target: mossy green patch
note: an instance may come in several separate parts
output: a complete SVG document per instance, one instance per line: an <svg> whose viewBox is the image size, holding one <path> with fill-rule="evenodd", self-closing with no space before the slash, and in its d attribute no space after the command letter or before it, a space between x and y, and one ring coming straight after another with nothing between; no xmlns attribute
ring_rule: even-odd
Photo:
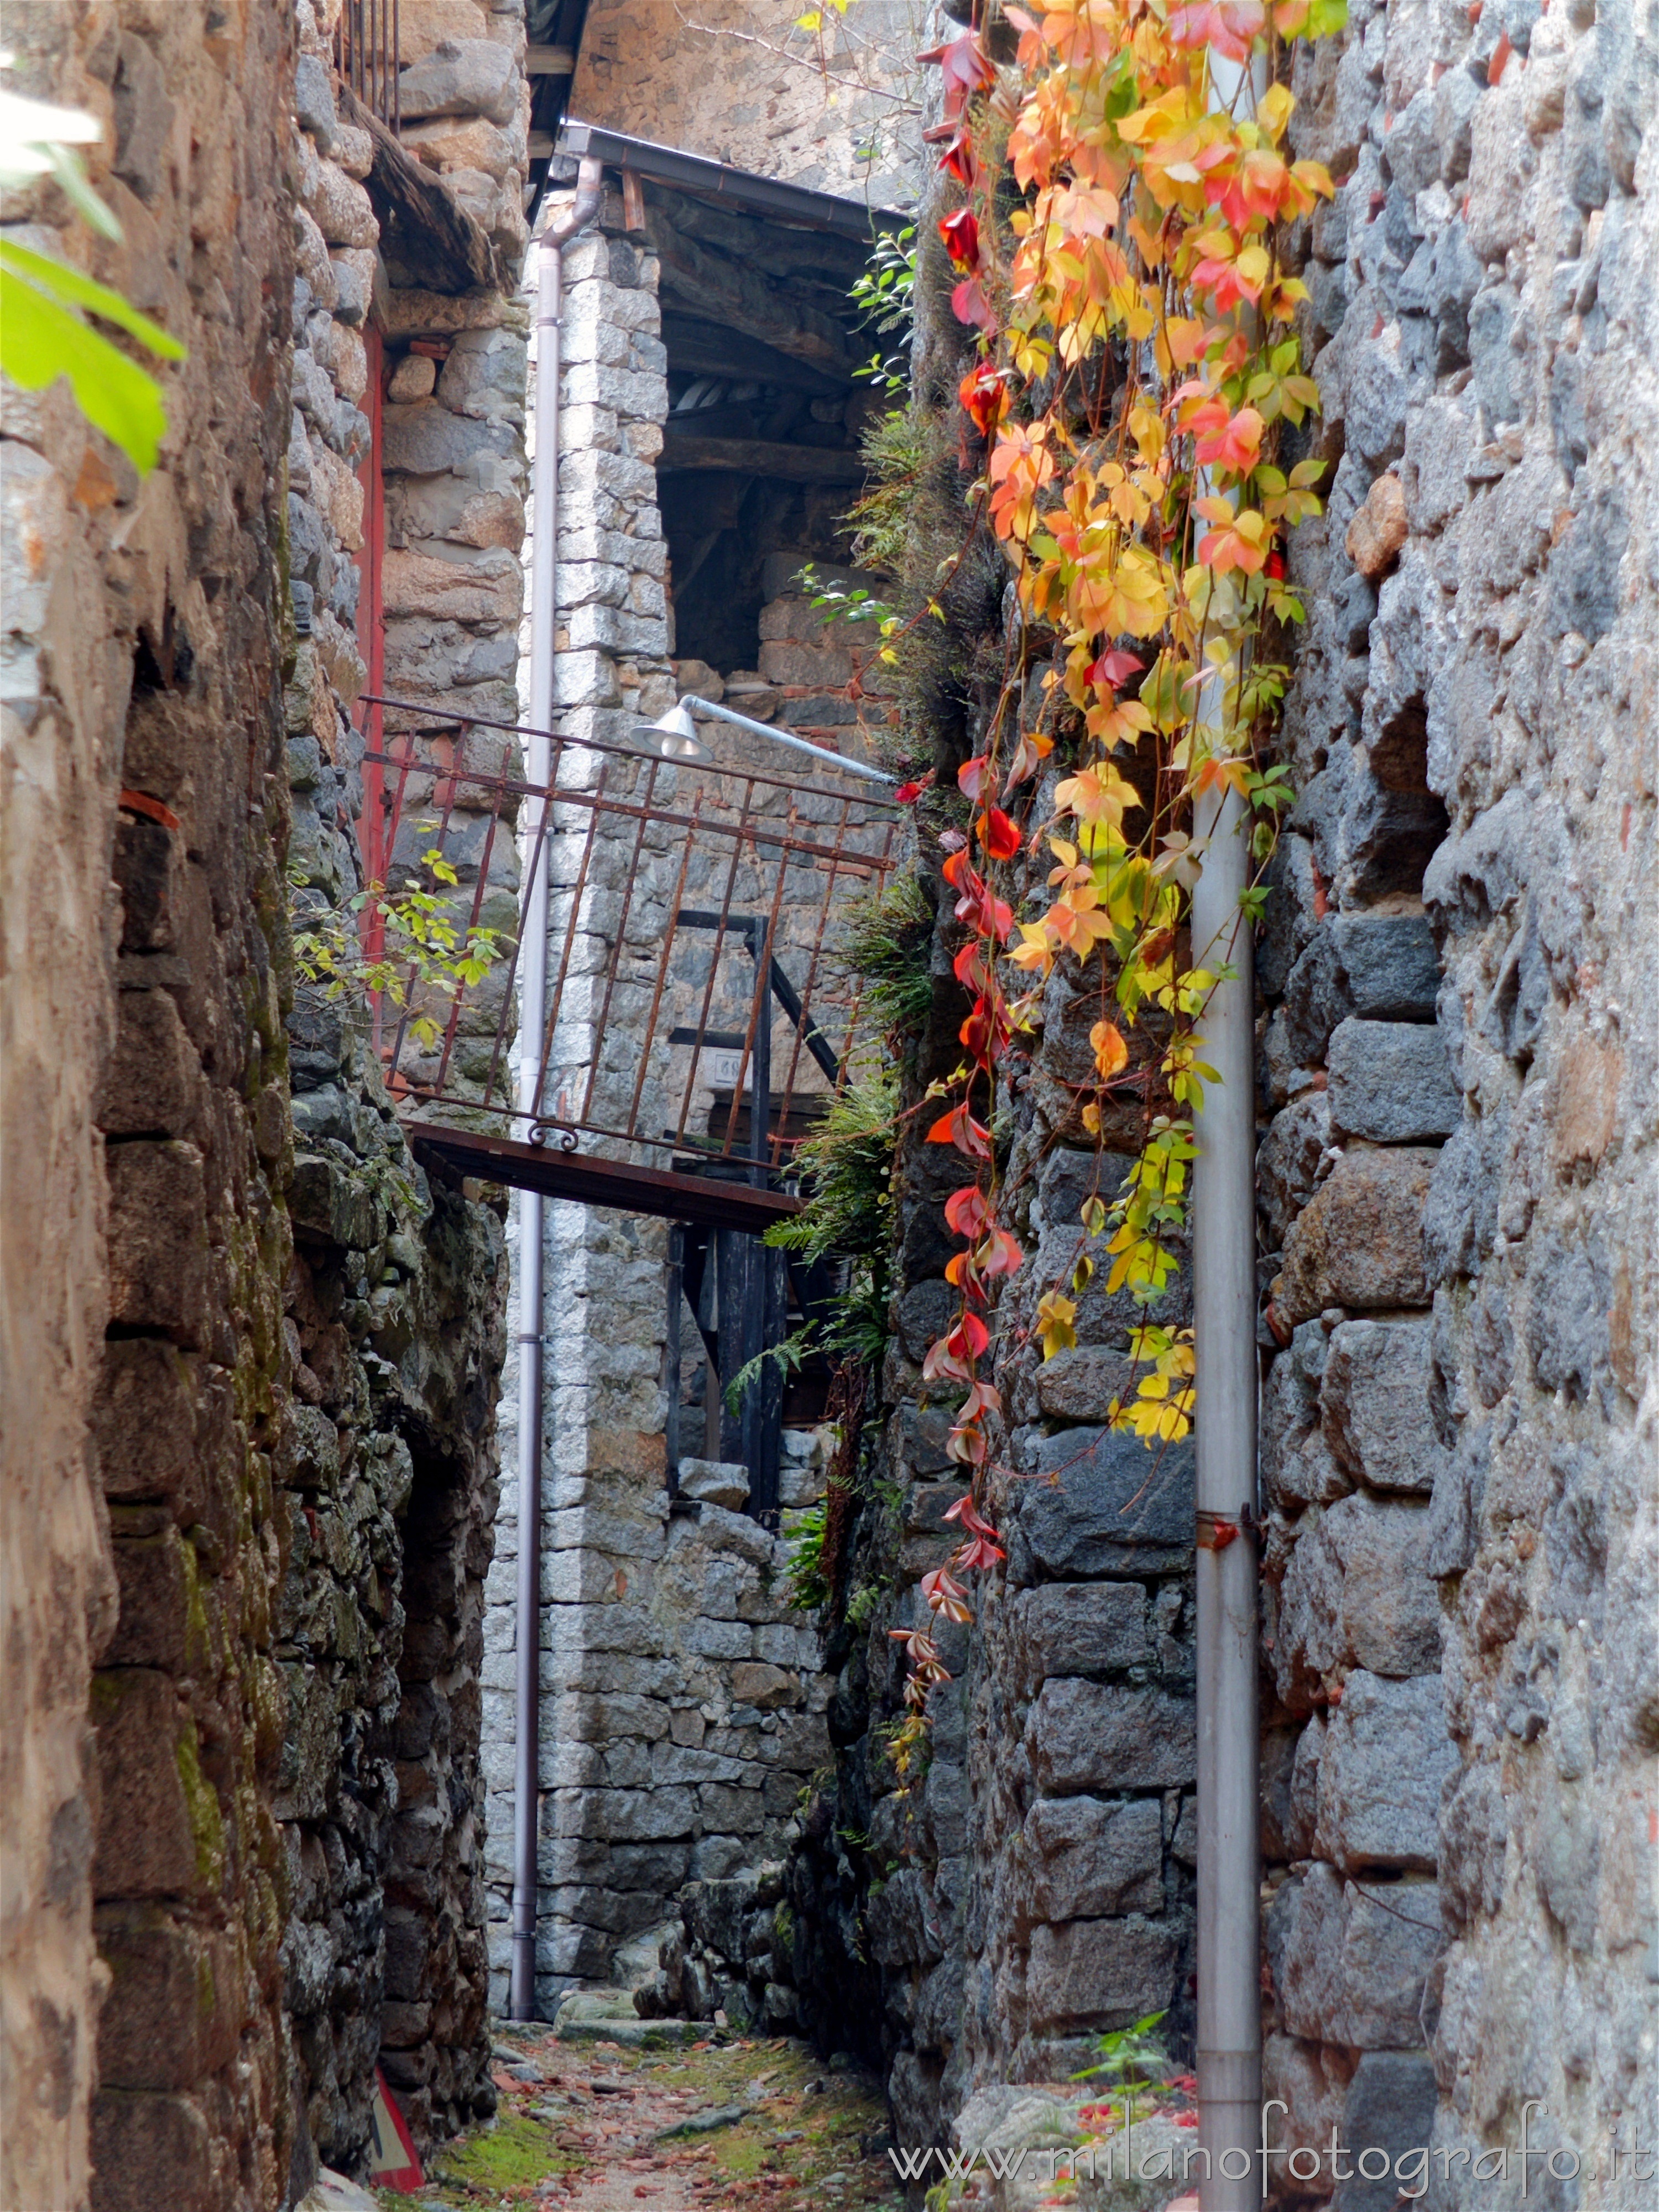
<svg viewBox="0 0 1659 2212"><path fill-rule="evenodd" d="M549 2128L540 2121L521 2115L501 2118L493 2125L447 2145L434 2155L434 2180L497 2190L536 2181L566 2170L576 2161L554 2148Z"/></svg>

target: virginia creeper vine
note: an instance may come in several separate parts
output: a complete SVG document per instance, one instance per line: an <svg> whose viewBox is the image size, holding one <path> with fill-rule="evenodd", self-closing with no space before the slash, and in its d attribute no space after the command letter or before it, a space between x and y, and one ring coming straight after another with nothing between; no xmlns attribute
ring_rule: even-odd
<svg viewBox="0 0 1659 2212"><path fill-rule="evenodd" d="M951 306L981 337L959 400L987 458L975 495L1013 570L1024 629L1058 638L1040 714L1025 717L1026 669L1012 664L981 750L957 775L973 811L943 868L967 935L954 969L971 1000L957 1072L939 1085L929 1141L954 1146L972 1173L944 1208L962 1245L945 1271L960 1299L952 1325L926 1354L924 1382L964 1388L947 1447L970 1484L952 1512L963 1541L921 1585L934 1619L971 1620L965 1577L1005 1558L989 1497L1000 1393L983 1376L1000 1292L1027 1258L1005 1220L994 1135L1000 1088L1057 960L1101 963L1103 1012L1090 1035L1097 1081L1080 1118L1099 1144L1103 1108L1124 1094L1144 1101L1142 1148L1112 1201L1090 1198L1082 1226L1105 1241L1109 1292L1126 1290L1142 1313L1129 1345L1140 1379L1109 1419L1156 1445L1188 1432L1196 1393L1191 1332L1155 1325L1147 1315L1174 1274L1203 1085L1201 1018L1221 971L1210 947L1185 945L1189 892L1204 860L1191 829L1195 799L1231 786L1250 802L1256 859L1270 852L1287 781L1261 757L1287 672L1268 653L1274 629L1303 616L1285 580L1284 535L1319 508L1317 460L1278 465L1282 428L1318 410L1293 321L1306 290L1283 264L1284 229L1334 190L1325 168L1284 150L1294 97L1278 78L1287 44L1340 29L1344 0L1058 0L1035 15L1004 9L1018 36L1018 74L992 63L978 26L923 58L944 73L941 167L962 187L962 204L938 225L957 277ZM905 1713L890 1747L902 1784L914 1771L932 1692L949 1676L933 1633L894 1630L909 1660ZM1085 1249L1064 1280L1040 1290L1031 1328L1046 1359L1076 1343L1077 1302L1094 1267ZM1067 708L1083 729L1077 763L1052 788L1044 767ZM1024 889L1046 847L1046 899ZM1006 158L986 151L1007 125Z"/></svg>

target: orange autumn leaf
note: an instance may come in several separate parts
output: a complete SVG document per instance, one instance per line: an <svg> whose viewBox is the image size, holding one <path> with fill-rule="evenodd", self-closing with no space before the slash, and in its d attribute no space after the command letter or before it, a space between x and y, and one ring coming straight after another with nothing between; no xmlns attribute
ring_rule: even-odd
<svg viewBox="0 0 1659 2212"><path fill-rule="evenodd" d="M1103 1018L1091 1028L1090 1039L1099 1077L1103 1082L1109 1081L1128 1064L1128 1048L1120 1031L1113 1023Z"/></svg>

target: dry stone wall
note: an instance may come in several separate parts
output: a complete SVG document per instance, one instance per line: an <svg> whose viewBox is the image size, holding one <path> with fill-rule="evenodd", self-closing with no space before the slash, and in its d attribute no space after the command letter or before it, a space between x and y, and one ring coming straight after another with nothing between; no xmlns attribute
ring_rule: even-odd
<svg viewBox="0 0 1659 2212"><path fill-rule="evenodd" d="M422 2141L487 2106L477 1700L503 1266L498 1215L416 1169L349 1006L294 989L287 860L311 915L358 889L362 745L344 715L365 679L358 580L373 404L366 337L380 276L368 133L341 120L328 64L334 8L270 4L238 13L141 4L19 10L7 27L32 89L94 109L108 125L94 174L127 234L94 265L189 344L189 362L167 376L172 428L158 469L141 483L58 392L6 398L8 1073L38 1101L9 1188L39 1193L38 1215L8 1204L8 1282L63 1285L65 1305L7 1306L8 1404L39 1404L41 1426L9 1420L8 1515L9 1628L26 1771L7 1784L7 2064L6 2197L21 2204L275 2208L304 2192L317 2160L362 2160L374 2068L382 2054ZM84 261L88 240L53 196L8 206L47 249Z"/></svg>
<svg viewBox="0 0 1659 2212"><path fill-rule="evenodd" d="M289 1023L296 1152L290 1201L296 1249L285 1316L296 1391L289 1469L295 1533L277 1613L291 1717L276 1807L285 1829L292 1904L283 1955L309 2133L327 2163L351 2170L365 2156L377 2063L422 2143L494 2108L489 2075L480 1742L483 1596L496 1499L493 1401L503 1351L505 1211L430 1181L411 1158L386 1091L371 1024L349 1002L302 985ZM443 46L414 21L404 48L406 140L507 258L498 285L460 293L426 289L416 236L380 255L369 134L336 92L328 48L337 7L299 13L295 404L288 471L295 645L286 701L294 825L289 859L303 917L343 906L377 867L398 883L435 837L434 770L457 763L493 772L512 759L498 733L464 732L468 713L512 722L524 508L524 315L508 280L522 237L523 149L500 125L524 106L521 16L496 10L477 40ZM462 805L446 838L465 910L512 939L518 878L513 840ZM492 1037L501 992L484 988L463 1016L459 1074L477 1085L472 1032ZM416 766L364 775L365 731ZM392 708L361 704L377 646ZM379 549L381 608L362 599ZM422 1056L407 1053L398 1076L420 1080Z"/></svg>
<svg viewBox="0 0 1659 2212"><path fill-rule="evenodd" d="M0 2193L15 2203L270 2207L283 2197L295 2142L278 1957L283 1867L270 1800L284 1726L270 1606L284 1529L274 1480L286 1395L280 1333L289 1138L281 996L285 943L277 623L291 254L278 121L289 106L290 33L280 11L107 6L12 9L19 88L93 110L106 126L94 171L126 242L96 244L52 190L8 202L22 238L114 282L189 345L190 360L166 377L173 424L163 465L143 481L79 416L64 389L5 397L7 1313L6 2166Z"/></svg>
<svg viewBox="0 0 1659 2212"><path fill-rule="evenodd" d="M1267 1290L1261 1477L1268 1514L1266 1663L1278 1700L1264 1747L1272 2008L1267 2079L1291 2106L1291 2138L1443 2149L1437 2203L1480 2199L1455 2154L1518 2142L1522 2100L1543 2100L1533 2140L1579 2148L1585 2177L1565 2204L1626 2202L1610 2179L1655 2062L1636 1802L1654 1778L1652 1611L1653 991L1637 947L1653 940L1652 495L1655 49L1639 9L1358 8L1340 53L1303 65L1299 143L1348 179L1311 228L1310 280L1334 476L1328 517L1292 550L1311 620L1287 722L1302 794L1276 865L1279 891L1259 958L1265 993L1261 1204ZM1332 2194L1328 2160L1306 2195Z"/></svg>

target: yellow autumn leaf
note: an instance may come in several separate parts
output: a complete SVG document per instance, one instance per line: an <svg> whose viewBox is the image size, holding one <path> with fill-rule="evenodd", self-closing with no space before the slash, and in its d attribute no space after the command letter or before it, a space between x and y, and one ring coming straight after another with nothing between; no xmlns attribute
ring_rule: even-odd
<svg viewBox="0 0 1659 2212"><path fill-rule="evenodd" d="M1048 1291L1039 1301L1034 1329L1041 1342L1045 1362L1061 1351L1075 1347L1077 1340L1075 1328L1076 1307L1073 1301L1057 1291Z"/></svg>

